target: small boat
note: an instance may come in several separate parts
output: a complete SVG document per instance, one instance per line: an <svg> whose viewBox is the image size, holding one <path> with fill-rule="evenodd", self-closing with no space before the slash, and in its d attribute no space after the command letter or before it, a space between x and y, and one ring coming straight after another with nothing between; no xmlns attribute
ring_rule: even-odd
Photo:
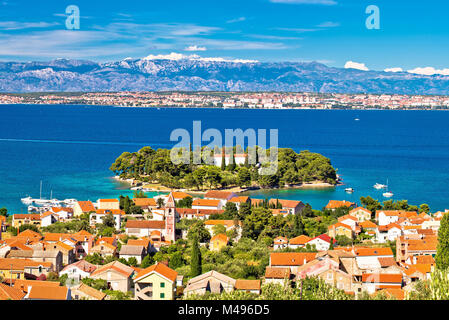
<svg viewBox="0 0 449 320"><path fill-rule="evenodd" d="M77 203L78 202L77 199L66 199L62 201L64 204L69 205L73 205Z"/></svg>
<svg viewBox="0 0 449 320"><path fill-rule="evenodd" d="M388 189L388 180L387 178L387 182L386 189L387 187L387 192L383 193L383 196L387 198L389 198L393 196L394 194L390 191Z"/></svg>
<svg viewBox="0 0 449 320"><path fill-rule="evenodd" d="M387 188L387 185L383 185L383 184L376 183L373 187L378 190Z"/></svg>
<svg viewBox="0 0 449 320"><path fill-rule="evenodd" d="M358 118L353 119L356 121L360 121L360 119Z"/></svg>
<svg viewBox="0 0 449 320"><path fill-rule="evenodd" d="M34 201L35 200L31 197L29 196L27 197L21 199L21 200L23 204L27 205L31 205Z"/></svg>
<svg viewBox="0 0 449 320"><path fill-rule="evenodd" d="M34 206L28 206L28 212L38 212L39 208Z"/></svg>
<svg viewBox="0 0 449 320"><path fill-rule="evenodd" d="M348 193L353 193L354 191L354 189L352 188L347 188L344 190Z"/></svg>

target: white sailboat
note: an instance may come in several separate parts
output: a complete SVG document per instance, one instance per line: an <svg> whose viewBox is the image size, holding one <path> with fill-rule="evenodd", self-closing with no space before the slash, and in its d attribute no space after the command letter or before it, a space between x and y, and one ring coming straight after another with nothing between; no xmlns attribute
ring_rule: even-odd
<svg viewBox="0 0 449 320"><path fill-rule="evenodd" d="M40 182L40 198L34 200L35 204L42 205L44 205L50 203L51 200L43 199L42 198L42 179Z"/></svg>
<svg viewBox="0 0 449 320"><path fill-rule="evenodd" d="M387 182L386 189L387 187L387 192L383 193L383 196L387 198L389 198L393 196L394 194L390 191L388 189L388 180L387 178Z"/></svg>
<svg viewBox="0 0 449 320"><path fill-rule="evenodd" d="M378 190L387 188L387 186L383 184L376 183L373 187Z"/></svg>

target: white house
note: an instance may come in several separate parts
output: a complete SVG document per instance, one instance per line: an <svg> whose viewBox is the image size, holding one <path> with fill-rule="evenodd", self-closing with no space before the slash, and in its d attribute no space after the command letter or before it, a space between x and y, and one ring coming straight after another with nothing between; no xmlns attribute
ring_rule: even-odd
<svg viewBox="0 0 449 320"><path fill-rule="evenodd" d="M380 225L376 230L376 241L379 243L384 243L388 241L394 241L400 236L403 234L402 227L395 223L391 223L385 226Z"/></svg>
<svg viewBox="0 0 449 320"><path fill-rule="evenodd" d="M65 207L52 207L50 211L54 213L58 218L60 220L65 220L73 218L74 212L73 208Z"/></svg>
<svg viewBox="0 0 449 320"><path fill-rule="evenodd" d="M319 251L324 251L329 250L329 248L331 243L331 239L327 234L323 234L311 239L311 240L306 243L306 245L308 244L311 246L315 245L316 249ZM337 240L333 239L334 244L337 242L335 241Z"/></svg>
<svg viewBox="0 0 449 320"><path fill-rule="evenodd" d="M438 231L440 226L440 220L427 220L422 223L422 229L431 229L435 231Z"/></svg>
<svg viewBox="0 0 449 320"><path fill-rule="evenodd" d="M98 268L94 265L84 260L79 261L66 266L59 274L60 276L66 274L67 274L69 280L70 279L74 279L78 281L84 278L89 277L90 277L91 273L97 269Z"/></svg>
<svg viewBox="0 0 449 320"><path fill-rule="evenodd" d="M246 156L248 155L244 154L235 154L234 157L236 166L237 165L243 165L245 162ZM214 164L219 167L221 167L223 155L221 154L217 154L213 156L214 160ZM231 157L231 155L227 154L223 157L225 157L225 165L229 165Z"/></svg>
<svg viewBox="0 0 449 320"><path fill-rule="evenodd" d="M212 199L194 199L192 205L192 209L202 209L217 210L221 210L223 205L222 206L222 202L220 200Z"/></svg>
<svg viewBox="0 0 449 320"><path fill-rule="evenodd" d="M49 211L44 213L41 216L41 227L46 227L55 223L58 222L58 217L52 212Z"/></svg>
<svg viewBox="0 0 449 320"><path fill-rule="evenodd" d="M348 214L349 215L345 215L339 218L338 217L338 222L339 222L346 225L350 226L353 231L355 231L358 221L358 219L357 218L353 216Z"/></svg>
<svg viewBox="0 0 449 320"><path fill-rule="evenodd" d="M112 214L113 217L115 222L115 228L120 231L121 225L121 219L124 214L125 216L125 212L123 210L111 209L98 209L95 211L95 215L93 212L90 216L91 222L92 225L96 224L100 224L103 223L103 219L109 214Z"/></svg>
<svg viewBox="0 0 449 320"><path fill-rule="evenodd" d="M288 239L285 237L278 237L274 239L274 242L273 246L274 250L283 249L287 247L288 247Z"/></svg>
<svg viewBox="0 0 449 320"><path fill-rule="evenodd" d="M394 258L392 250L389 247L379 248L354 247L353 252L356 256L356 260L357 266L361 269L367 269L372 270L381 268L381 266L378 258Z"/></svg>
<svg viewBox="0 0 449 320"><path fill-rule="evenodd" d="M148 220L129 220L126 224L125 229L127 235L131 236L144 237L150 237L153 231L159 231L162 237L166 235L166 221Z"/></svg>
<svg viewBox="0 0 449 320"><path fill-rule="evenodd" d="M383 226L388 225L388 224L397 222L399 219L399 212L397 211L388 211L383 210L379 211L376 211L376 217L378 221L378 225L381 226Z"/></svg>

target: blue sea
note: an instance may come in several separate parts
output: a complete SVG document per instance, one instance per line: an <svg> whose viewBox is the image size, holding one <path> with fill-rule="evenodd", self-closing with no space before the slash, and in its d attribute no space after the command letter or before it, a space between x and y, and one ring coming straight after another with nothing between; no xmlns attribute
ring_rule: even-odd
<svg viewBox="0 0 449 320"><path fill-rule="evenodd" d="M382 192L371 187L377 182L385 184L388 178L390 189L394 194L393 200L408 199L410 204L428 203L433 211L442 210L449 207L449 113L444 111L395 111L375 110L365 111L343 110L255 110L163 108L126 108L99 106L8 105L0 105L0 207L7 207L10 213L26 213L26 208L19 199L28 195L39 198L40 180L43 184L43 197L49 198L51 193L58 199L72 198L95 201L101 197L115 197L132 194L125 185L112 179L113 173L109 171L110 164L124 151L134 152L146 145L156 148L168 148L174 145L170 140L170 132L179 127L192 132L192 121L202 120L202 129L215 128L224 133L224 129L279 129L279 147L290 147L296 151L307 150L320 153L330 158L346 185L324 190L279 190L267 192L255 191L252 196L262 198L266 196L301 200L320 210L330 199L359 201L360 196L370 196L383 201ZM345 186L355 188L354 194L347 194L344 190Z"/></svg>

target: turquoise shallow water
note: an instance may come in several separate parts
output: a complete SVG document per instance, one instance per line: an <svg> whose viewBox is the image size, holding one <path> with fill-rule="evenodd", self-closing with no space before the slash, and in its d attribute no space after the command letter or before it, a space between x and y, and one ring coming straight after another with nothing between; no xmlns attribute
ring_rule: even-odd
<svg viewBox="0 0 449 320"><path fill-rule="evenodd" d="M111 179L112 174L108 169L111 163L124 151L136 151L146 145L169 148L175 144L168 139L172 130L178 128L192 129L192 121L201 119L203 129L216 128L223 132L225 128L279 129L279 146L292 148L298 151L305 149L321 153L330 158L347 185L356 189L353 194L344 193L344 186L326 190L279 190L267 192L253 192L254 197L276 196L309 202L314 208L321 208L331 199L358 201L359 197L369 195L384 201L380 191L373 189L374 182L386 183L387 178L394 195L393 199L407 199L414 204L428 203L433 211L449 208L449 132L446 128L449 118L449 113L442 111L390 111L260 110L174 109L121 108L89 106L1 105L0 110L0 206L6 206L12 214L26 211L19 199L27 195L38 197L40 181L43 180L43 197L49 197L52 189L53 196L60 199L71 198L96 200L101 197L117 197L121 194L131 194L124 185Z"/></svg>

